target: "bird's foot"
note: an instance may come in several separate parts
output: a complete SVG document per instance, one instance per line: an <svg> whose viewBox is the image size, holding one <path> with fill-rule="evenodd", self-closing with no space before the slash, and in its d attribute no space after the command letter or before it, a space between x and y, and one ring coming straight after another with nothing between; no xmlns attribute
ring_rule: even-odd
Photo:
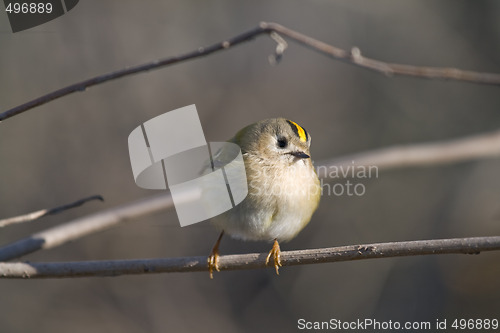
<svg viewBox="0 0 500 333"><path fill-rule="evenodd" d="M219 266L219 245L224 234L224 231L222 231L219 237L210 254L207 259L208 268L210 277L210 279L213 279L213 273L214 269L219 272L220 271Z"/></svg>
<svg viewBox="0 0 500 333"><path fill-rule="evenodd" d="M207 259L210 278L211 279L213 279L213 274L214 268L216 271L220 271L219 266L219 255L217 252L213 252L212 250L212 252Z"/></svg>
<svg viewBox="0 0 500 333"><path fill-rule="evenodd" d="M276 270L276 274L279 275L279 267L281 266L280 253L281 253L279 244L277 240L275 238L273 246L268 255L266 259L266 265L269 263L271 256L273 257L275 270Z"/></svg>

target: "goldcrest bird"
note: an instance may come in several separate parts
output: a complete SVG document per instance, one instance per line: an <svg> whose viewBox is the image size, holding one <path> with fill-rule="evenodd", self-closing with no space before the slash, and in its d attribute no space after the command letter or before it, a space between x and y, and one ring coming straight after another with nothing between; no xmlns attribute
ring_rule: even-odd
<svg viewBox="0 0 500 333"><path fill-rule="evenodd" d="M293 121L281 118L263 120L248 126L239 131L230 141L238 145L241 149L245 166L248 188L248 195L243 201L228 211L213 218L212 223L222 231L208 259L209 274L212 279L214 269L218 271L219 245L225 232L234 238L246 240L274 242L266 260L267 265L272 256L277 275L281 266L279 242L291 240L308 224L320 201L321 187L310 157L310 150L311 138L306 130Z"/></svg>

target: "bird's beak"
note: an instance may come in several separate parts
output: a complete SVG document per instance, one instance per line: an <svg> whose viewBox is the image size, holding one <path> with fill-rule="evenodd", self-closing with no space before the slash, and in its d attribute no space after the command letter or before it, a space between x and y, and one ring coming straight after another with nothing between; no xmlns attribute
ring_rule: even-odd
<svg viewBox="0 0 500 333"><path fill-rule="evenodd" d="M290 154L297 158L304 159L310 158L311 157L307 154L301 151L296 151L294 152L290 152Z"/></svg>

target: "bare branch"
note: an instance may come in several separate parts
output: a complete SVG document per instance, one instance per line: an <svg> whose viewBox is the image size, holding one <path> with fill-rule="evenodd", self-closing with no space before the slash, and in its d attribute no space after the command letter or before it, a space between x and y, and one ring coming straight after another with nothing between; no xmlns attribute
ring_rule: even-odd
<svg viewBox="0 0 500 333"><path fill-rule="evenodd" d="M426 67L384 62L362 56L359 48L355 47L348 51L330 45L275 23L261 23L261 26L266 27L271 31L282 34L295 41L312 49L336 59L356 66L375 71L388 76L395 75L410 76L428 79L439 79L465 81L483 84L500 85L500 74L492 73L483 73L471 71L467 71L453 68Z"/></svg>
<svg viewBox="0 0 500 333"><path fill-rule="evenodd" d="M363 68L368 69L389 76L394 75L411 76L420 78L464 81L474 83L496 85L500 85L500 74L460 70L455 68L425 67L383 62L362 56L361 51L356 47L348 51L330 45L275 23L262 22L256 27L230 39L177 56L171 57L97 76L57 90L6 111L0 114L0 122L33 108L78 91L84 91L89 87L126 76L148 71L208 55L249 41L262 34L270 34L274 40L278 42L275 54L271 58L271 60L279 61L286 47L286 42L278 35L282 35L314 50L338 60Z"/></svg>
<svg viewBox="0 0 500 333"><path fill-rule="evenodd" d="M0 228L8 225L26 222L34 221L48 215L56 214L66 210L80 206L89 201L96 200L104 201L103 197L99 195L96 195L81 199L72 203L50 209L45 209L29 213L24 215L3 219L0 220Z"/></svg>
<svg viewBox="0 0 500 333"><path fill-rule="evenodd" d="M281 262L283 266L287 266L380 258L424 255L447 254L478 254L483 251L491 251L500 250L500 236L493 237L482 237L415 241L368 244L316 249L281 252ZM188 257L157 259L100 261L45 263L0 263L0 278L51 278L97 276L111 276L135 274L208 271L207 257ZM220 256L219 266L221 270L238 270L270 267L265 264L267 253L250 253L250 254Z"/></svg>
<svg viewBox="0 0 500 333"><path fill-rule="evenodd" d="M163 194L150 197L146 199L141 199L125 205L106 210L77 219L62 225L51 228L15 242L0 249L0 261L7 261L36 251L42 249L46 249L58 246L69 241L109 228L121 222L147 214L150 214L172 206L173 202L169 192L167 194Z"/></svg>
<svg viewBox="0 0 500 333"><path fill-rule="evenodd" d="M450 164L459 162L475 160L483 158L495 158L500 157L500 131L497 131L489 133L481 134L447 141L422 144L403 145L379 149L336 158L326 161L319 162L317 168L319 177L324 178L328 178L328 173L331 168L349 167L353 165L376 166L378 170L409 167L427 166L443 164Z"/></svg>

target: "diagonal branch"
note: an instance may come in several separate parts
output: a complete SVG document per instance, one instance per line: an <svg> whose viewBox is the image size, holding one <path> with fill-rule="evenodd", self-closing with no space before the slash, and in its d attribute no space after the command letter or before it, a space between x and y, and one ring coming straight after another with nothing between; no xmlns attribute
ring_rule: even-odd
<svg viewBox="0 0 500 333"><path fill-rule="evenodd" d="M118 224L134 218L162 210L173 205L172 198L169 193L150 197L146 199L141 199L131 203L98 212L46 230L34 234L27 238L25 238L0 248L0 261L6 261L43 249L47 249L55 247L72 240L77 239L96 232L102 231Z"/></svg>
<svg viewBox="0 0 500 333"><path fill-rule="evenodd" d="M3 219L0 220L0 228L9 225L14 224L34 221L48 215L56 214L66 210L80 206L89 201L96 200L104 201L103 197L99 195L96 195L81 199L72 203L50 209L44 209L29 213L24 215Z"/></svg>
<svg viewBox="0 0 500 333"><path fill-rule="evenodd" d="M347 168L351 166L376 166L378 170L384 170L396 168L417 167L445 164L451 164L460 162L476 160L484 158L496 158L500 157L500 131L494 131L494 132L479 134L461 138L444 141L419 144L402 145L377 149L331 159L319 162L317 168L319 178L328 178L329 171L333 168Z"/></svg>
<svg viewBox="0 0 500 333"><path fill-rule="evenodd" d="M380 258L424 255L447 254L478 254L483 251L491 251L500 250L500 236L493 237L483 237L397 242L343 246L339 247L281 252L281 262L283 266L287 266ZM208 271L207 257L187 257L158 259L69 262L47 263L0 263L0 278L52 278L98 276L111 276L137 274ZM220 256L219 261L219 270L235 270L265 268L265 264L267 253L253 253L249 254Z"/></svg>
<svg viewBox="0 0 500 333"><path fill-rule="evenodd" d="M384 62L362 56L360 49L355 47L348 51L330 45L275 23L261 22L258 26L227 40L213 44L207 47L201 47L196 50L177 56L170 57L112 72L79 82L57 90L6 111L0 114L0 122L4 120L51 101L79 91L85 91L87 88L126 76L144 72L212 54L252 40L262 34L269 34L277 43L277 48L271 59L275 62L281 59L287 43L278 35L282 35L298 43L335 59L389 76L395 75L410 76L429 79L438 79L464 81L481 84L500 85L500 74L469 71L452 68L426 67Z"/></svg>

